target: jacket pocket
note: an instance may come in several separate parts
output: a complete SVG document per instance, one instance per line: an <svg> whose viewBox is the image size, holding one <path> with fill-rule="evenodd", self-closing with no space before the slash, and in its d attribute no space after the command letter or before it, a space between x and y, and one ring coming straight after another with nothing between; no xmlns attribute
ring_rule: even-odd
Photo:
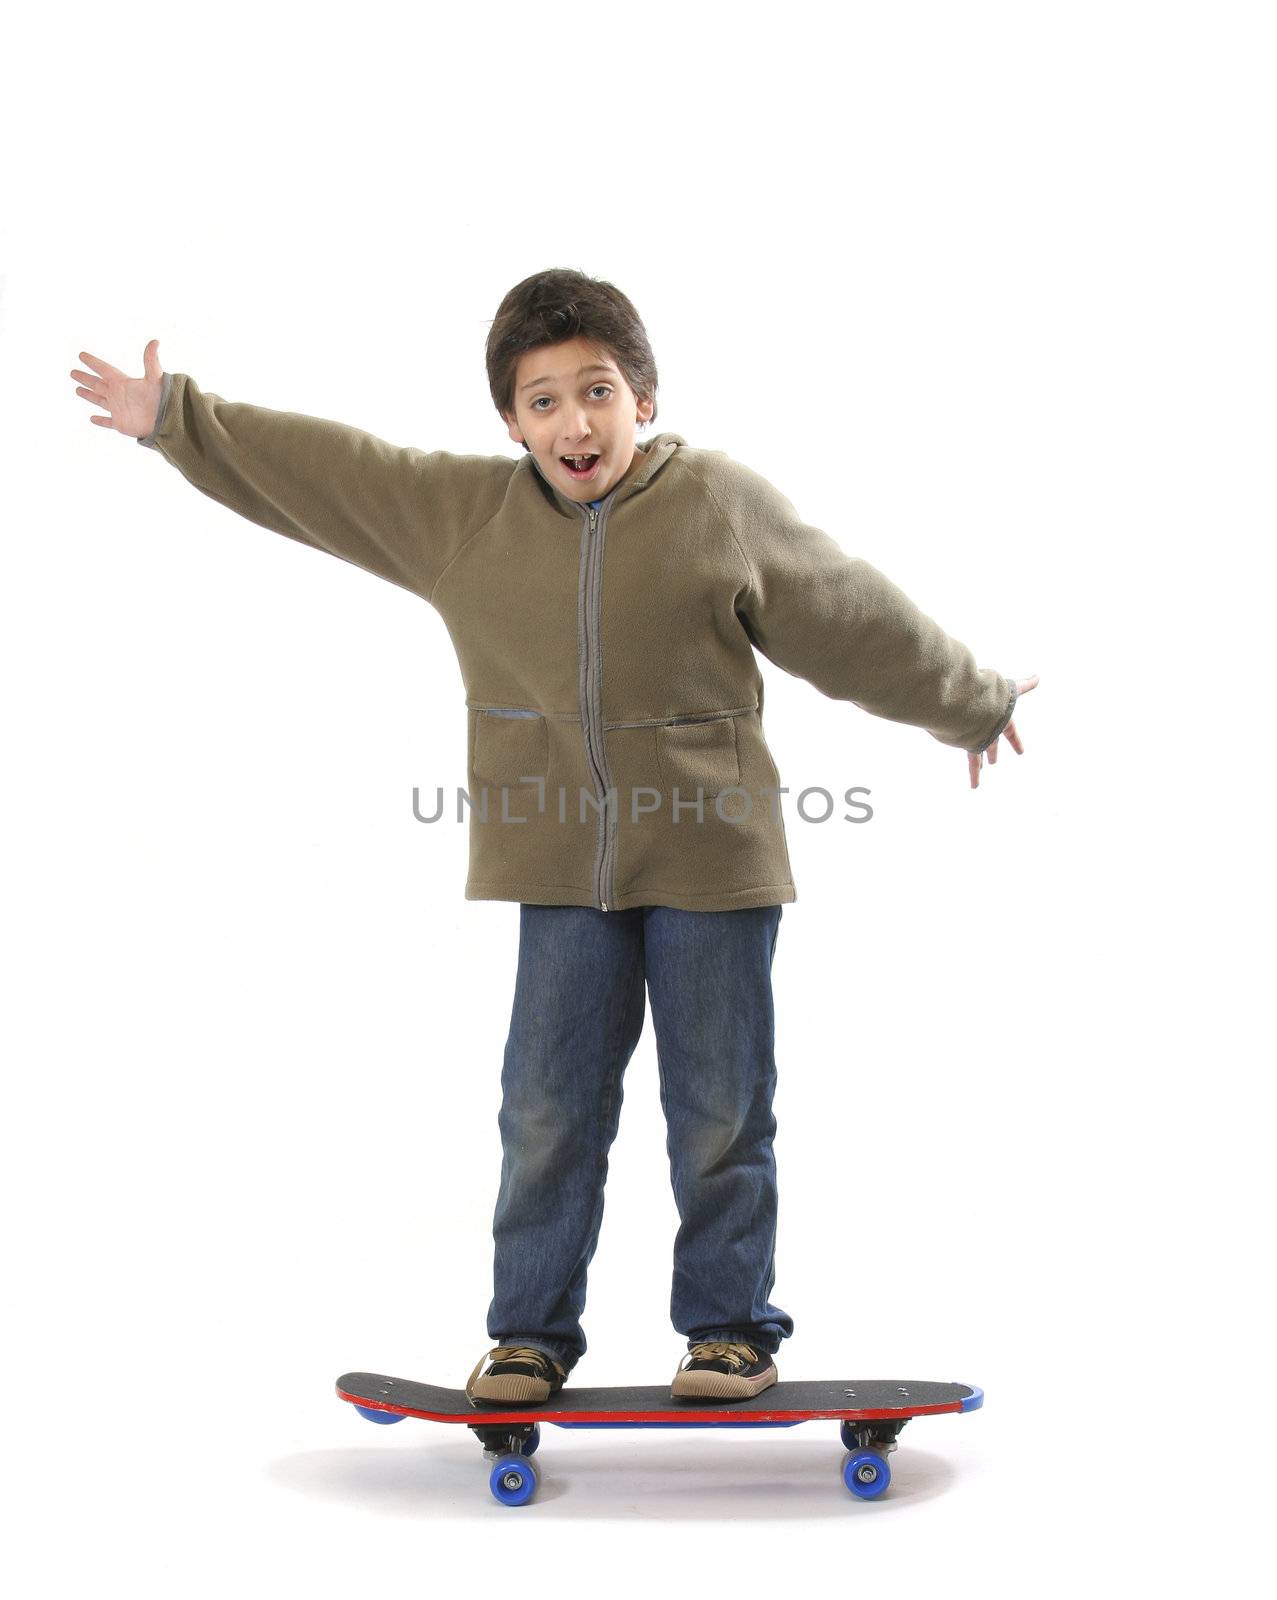
<svg viewBox="0 0 1277 1600"><path fill-rule="evenodd" d="M738 786L740 779L735 716L730 714L665 723L658 728L657 749L662 785L672 804L674 787L678 787L680 800L695 800L697 789L702 789L706 799L714 797L724 790Z"/></svg>
<svg viewBox="0 0 1277 1600"><path fill-rule="evenodd" d="M548 776L548 731L545 719L538 712L519 708L488 708L473 711L472 768L477 781L514 788Z"/></svg>

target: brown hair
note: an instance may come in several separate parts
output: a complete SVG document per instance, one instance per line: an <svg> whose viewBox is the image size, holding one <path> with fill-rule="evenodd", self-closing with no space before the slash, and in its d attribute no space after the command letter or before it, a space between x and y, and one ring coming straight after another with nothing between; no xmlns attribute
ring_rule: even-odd
<svg viewBox="0 0 1277 1600"><path fill-rule="evenodd" d="M486 345L486 361L491 397L500 415L515 413L514 386L519 359L527 351L582 336L614 360L638 400L651 399L654 419L658 376L654 356L643 324L632 302L612 284L571 269L548 269L529 276L506 293L492 322Z"/></svg>

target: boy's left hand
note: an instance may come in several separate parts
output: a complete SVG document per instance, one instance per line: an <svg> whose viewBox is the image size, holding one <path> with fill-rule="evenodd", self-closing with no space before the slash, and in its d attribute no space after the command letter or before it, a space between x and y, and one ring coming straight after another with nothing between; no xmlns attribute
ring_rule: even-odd
<svg viewBox="0 0 1277 1600"><path fill-rule="evenodd" d="M970 785L973 789L978 787L980 770L986 755L990 764L996 764L999 740L995 739L983 752L968 752ZM1017 754L1023 754L1024 747L1015 727L1014 718L1008 723L999 738L1005 737ZM1039 674L1017 682L1017 706L1019 697L1036 687L1039 681Z"/></svg>

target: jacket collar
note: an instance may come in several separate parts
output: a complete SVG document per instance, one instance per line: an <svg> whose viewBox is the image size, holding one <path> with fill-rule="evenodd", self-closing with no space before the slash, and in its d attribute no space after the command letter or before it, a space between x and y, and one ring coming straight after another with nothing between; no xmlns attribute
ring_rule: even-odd
<svg viewBox="0 0 1277 1600"><path fill-rule="evenodd" d="M687 446L687 440L676 432L666 431L656 435L638 447L643 459L630 476L623 480L606 498L613 502L626 499L639 492L656 477L678 448ZM518 465L518 469L534 471L539 483L559 512L577 519L588 502L573 501L546 477L532 453L528 450Z"/></svg>

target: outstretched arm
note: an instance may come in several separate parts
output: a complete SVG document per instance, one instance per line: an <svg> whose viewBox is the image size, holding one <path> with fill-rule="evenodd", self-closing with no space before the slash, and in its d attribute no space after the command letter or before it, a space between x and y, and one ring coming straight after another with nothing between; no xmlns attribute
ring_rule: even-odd
<svg viewBox="0 0 1277 1600"><path fill-rule="evenodd" d="M942 743L967 751L974 788L984 753L1005 733L1015 749L1021 747L1011 719L1020 691L1035 685L1038 678L1017 681L977 664L970 648L948 634L894 583L865 560L848 555L829 534L803 522L788 499L759 474L718 452L706 473L706 485L730 527L740 557L740 585L735 609L753 644L771 661L832 697L847 700L876 716L921 727Z"/></svg>
<svg viewBox="0 0 1277 1600"><path fill-rule="evenodd" d="M135 379L84 351L80 356L93 371L71 373L81 384L76 393L109 413L89 420L131 436L166 457L197 489L250 521L346 560L428 600L441 572L466 539L497 511L516 463L503 456L467 455L395 446L364 431L331 420L225 400L202 390L188 374L162 372L155 339L144 351L145 376Z"/></svg>

